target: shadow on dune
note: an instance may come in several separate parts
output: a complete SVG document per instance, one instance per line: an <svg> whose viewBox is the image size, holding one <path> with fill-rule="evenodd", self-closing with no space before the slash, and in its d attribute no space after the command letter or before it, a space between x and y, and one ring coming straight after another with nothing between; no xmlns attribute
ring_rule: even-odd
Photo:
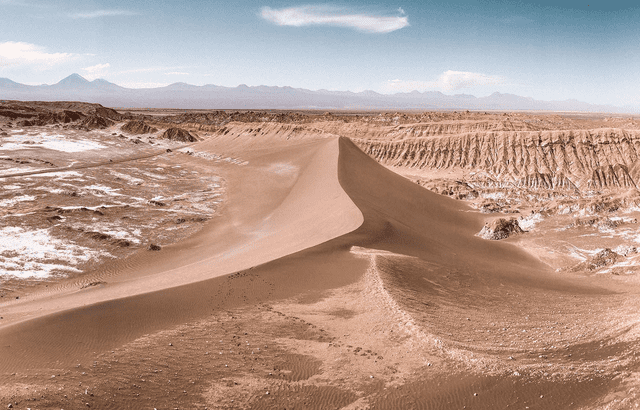
<svg viewBox="0 0 640 410"><path fill-rule="evenodd" d="M507 356L520 351L534 357L554 351L537 346L520 333L514 341L496 331L496 325L530 327L547 326L578 318L588 327L594 318L585 318L583 313L598 305L609 306L605 299L615 293L605 289L560 276L539 260L511 244L484 240L475 236L483 225L483 218L458 201L432 193L382 167L359 150L350 140L341 138L339 172L341 185L365 216L363 226L339 239L363 249L374 258L376 271L385 286L385 290L403 311L409 314L422 330L448 347L491 355L508 363ZM576 379L554 380L540 374L523 379L506 376L487 376L468 364L468 370L457 370L449 380L436 380L425 378L377 396L372 403L377 408L502 408L510 406L517 408L577 408L586 403L591 403L619 383L610 374L580 381ZM552 355L561 368L572 364L559 352ZM607 354L622 354L630 345L623 343L614 346ZM602 355L594 349L587 357L580 356L580 360L600 360Z"/></svg>
<svg viewBox="0 0 640 410"><path fill-rule="evenodd" d="M520 304L516 310L505 309L505 315L535 314L536 303L554 304L554 296L600 297L609 291L558 278L548 266L513 245L483 240L474 236L483 225L482 217L459 202L432 193L386 169L364 154L347 138L327 142L322 155L313 159L313 165L297 180L290 193L268 217L269 240L280 247L292 241L298 244L283 257L281 249L270 248L268 242L245 245L237 257L259 261L254 268L244 269L237 275L215 277L177 286L167 285L165 289L118 298L65 310L0 329L0 372L5 373L49 366L64 366L90 361L96 352L112 349L138 337L206 316L213 311L339 287L358 280L369 263L349 252L352 246L389 252L394 255L379 257L380 277L391 286L388 293L428 331L456 344L468 335L453 320L472 314L483 324L500 319L495 310L511 304ZM192 263L190 269L204 269L198 278L205 278L216 262L203 248L202 256L208 263ZM335 184L337 178L343 191L326 190L335 197L322 198L322 192L313 190L313 184ZM487 379L481 383L486 389L506 385L500 379ZM266 255L271 249L278 258L271 261L254 257L256 252ZM471 378L467 385L455 387L465 392L480 382ZM417 394L420 401L438 400L439 395ZM244 225L244 233L233 238L252 237ZM327 225L335 227L320 234L316 231ZM276 229L292 222L296 222L292 228ZM335 164L338 170L327 168L326 163ZM505 389L498 387L496 391L502 395ZM354 210L354 203L362 218Z"/></svg>
<svg viewBox="0 0 640 410"><path fill-rule="evenodd" d="M482 283L488 286L506 282L522 286L553 290L563 290L591 294L609 293L603 290L560 279L548 266L524 251L511 244L485 240L475 236L484 225L483 216L460 202L431 192L386 169L370 158L348 139L342 137L340 144L339 178L344 190L364 215L364 223L356 230L342 238L352 245L388 251L401 255L416 257L424 261L467 272L470 286Z"/></svg>
<svg viewBox="0 0 640 410"><path fill-rule="evenodd" d="M337 178L339 153L338 141L334 139L302 143L292 146L267 149L252 160L253 168L236 169L229 174L231 199L223 219L219 218L193 237L175 245L164 247L161 253L143 252L120 264L117 273L103 280L104 285L83 289L74 289L33 300L20 301L6 306L5 316L27 312L33 318L0 328L0 372L9 373L22 369L87 362L98 352L112 349L138 337L206 316L214 310L277 298L284 298L307 291L306 287L340 286L346 283L343 276L355 281L355 273L324 278L324 273L339 265L349 272L361 272L365 264L344 252L323 261L314 247L355 229L362 224L362 214L342 189ZM309 249L305 257L293 256L288 260L298 262L296 268L285 262L279 269L289 277L282 277L273 264L270 269L280 282L275 283L263 272L260 278L248 269L300 252ZM270 176L268 169L272 164L289 164L297 170L286 184ZM223 277L234 272L242 272L232 277Z"/></svg>

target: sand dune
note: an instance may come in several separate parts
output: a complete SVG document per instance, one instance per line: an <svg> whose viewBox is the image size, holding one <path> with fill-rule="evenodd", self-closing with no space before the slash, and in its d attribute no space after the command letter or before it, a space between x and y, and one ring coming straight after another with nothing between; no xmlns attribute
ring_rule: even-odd
<svg viewBox="0 0 640 410"><path fill-rule="evenodd" d="M267 165L260 157L251 160L256 164L254 170L239 171L229 183L237 183L237 198L231 198L228 213L188 240L165 248L160 253L144 252L127 260L107 278L97 271L86 281L102 281L102 286L83 289L71 288L56 294L13 302L3 307L2 337L5 348L11 344L11 360L3 361L2 370L12 369L11 364L21 366L28 362L43 363L51 353L56 360L64 358L76 361L68 356L69 342L88 337L91 341L89 350L101 346L108 349L114 343L124 342L117 335L126 339L166 326L162 321L150 329L148 319L159 314L153 303L142 310L137 305L152 296L134 296L177 287L246 269L313 246L342 235L357 228L362 222L362 214L342 189L337 179L338 140L328 140L304 145L304 154L297 148L288 153L294 163L288 171L295 173L286 180L293 185L274 186L262 169ZM179 302L180 315L188 314L189 308L183 305L195 302L185 295L184 301ZM80 316L93 323L93 331L86 332L87 326L77 326L82 320ZM281 160L282 153L269 157L268 164ZM55 323L56 332L43 331L51 328L45 323ZM48 352L41 356L36 350L43 346ZM18 342L25 339L34 340L34 345ZM126 317L127 327L116 324ZM65 350L56 353L54 345ZM48 338L50 343L35 342ZM34 330L38 335L27 335ZM96 316L96 310L104 313ZM108 322L101 322L97 316Z"/></svg>
<svg viewBox="0 0 640 410"><path fill-rule="evenodd" d="M602 297L616 293L591 282L560 277L546 264L512 244L484 240L474 235L483 227L484 217L461 203L426 190L381 166L345 137L290 142L274 137L267 143L234 136L214 138L195 146L200 150L240 155L249 162L245 167L223 166L221 170L229 185L229 196L220 216L193 237L157 252L146 251L127 259L109 271L88 275L98 285L80 289L71 287L2 304L3 320L0 330L0 372L7 381L10 374L72 368L76 363L86 367L99 355L184 324L205 319L218 312L301 297L320 306L322 298L337 298L346 286L358 286L366 272L377 275L378 287L368 295L352 290L340 301L353 304L353 315L380 322L368 330L372 343L387 338L421 355L420 364L410 358L393 365L407 374L435 361L450 360L458 374L473 374L475 365L492 372L491 378L470 377L439 389L426 389L434 379L418 376L405 386L424 404L445 405L449 399L460 405L473 400L472 390L479 387L489 392L480 408L503 404L501 396L513 385L505 375L504 356L542 351L536 340L517 340L509 347L499 347L500 336L489 336L480 343L469 342L478 330L493 329L492 324L532 318L533 326L550 326L550 311L567 310L577 329L565 331L573 335L594 324L594 317L582 318L569 306L594 306L605 311L609 304ZM318 388L312 407L354 403L357 397L329 387ZM357 387L372 396L367 405L379 403L382 408L404 407L410 402L408 394L385 393L375 396L373 388ZM367 333L347 313L343 322L333 319L321 323L348 333L358 333L366 343ZM393 303L394 315L383 309L376 320L365 315L374 308L383 292ZM317 364L304 364L287 381L306 380L321 371ZM271 403L248 395L252 408L271 408L287 397L275 395ZM440 343L433 351L418 342L412 327ZM514 402L522 404L541 395L529 385ZM593 327L602 334L619 334L628 321L614 326ZM584 391L576 384L566 384L563 391L572 399ZM390 369L379 370L382 386L396 379ZM522 360L533 384L540 367ZM571 359L556 359L554 370L562 369ZM307 392L305 385L295 385L289 393ZM387 331L403 324L401 335L390 335ZM380 341L394 358L402 353ZM379 369L358 364L358 369ZM309 351L316 345L304 344ZM375 256L363 259L362 253Z"/></svg>
<svg viewBox="0 0 640 410"><path fill-rule="evenodd" d="M587 125L553 117L547 118L526 119L517 115L505 117L475 113L456 120L448 118L402 118L401 114L391 118L387 117L348 122L328 121L320 117L316 122L296 124L230 122L223 127L211 128L215 138L230 137L258 140L276 135L289 139L317 137L345 136L350 138L366 153L384 165L416 174L452 170L483 171L472 180L479 185L511 186L521 188L533 188L578 190L636 188L639 177L637 163L639 133L635 127L625 128L627 124L603 122ZM197 129L207 126L200 124L192 124Z"/></svg>

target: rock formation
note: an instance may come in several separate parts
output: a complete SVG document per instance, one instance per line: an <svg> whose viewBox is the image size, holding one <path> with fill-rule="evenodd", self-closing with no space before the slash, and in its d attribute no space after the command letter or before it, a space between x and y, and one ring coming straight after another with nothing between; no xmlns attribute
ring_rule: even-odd
<svg viewBox="0 0 640 410"><path fill-rule="evenodd" d="M486 224L478 234L482 238L490 240L498 240L505 239L512 235L525 232L520 227L516 218L504 219L506 218L498 218Z"/></svg>
<svg viewBox="0 0 640 410"><path fill-rule="evenodd" d="M168 129L163 133L161 138L168 139L173 141L188 142L195 142L199 140L194 136L187 131L181 128L174 127Z"/></svg>
<svg viewBox="0 0 640 410"><path fill-rule="evenodd" d="M149 126L142 121L138 120L133 120L126 123L121 129L124 132L137 135L142 134L153 133L157 132L157 129Z"/></svg>
<svg viewBox="0 0 640 410"><path fill-rule="evenodd" d="M580 271L594 271L604 267L612 265L622 258L619 254L615 252L608 248L606 248L582 262L574 266L571 271L575 272Z"/></svg>

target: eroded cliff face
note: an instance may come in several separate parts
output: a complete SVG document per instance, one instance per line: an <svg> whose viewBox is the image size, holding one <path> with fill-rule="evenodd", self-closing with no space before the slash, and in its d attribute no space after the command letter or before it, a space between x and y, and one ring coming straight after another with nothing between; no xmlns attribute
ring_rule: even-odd
<svg viewBox="0 0 640 410"><path fill-rule="evenodd" d="M584 190L612 188L636 188L640 170L637 165L640 148L640 132L614 129L543 131L492 131L412 137L417 132L417 127L406 128L406 138L397 138L401 130L396 130L392 139L354 139L361 149L380 162L393 167L437 170L459 168L486 172L487 177L485 182L489 184L531 188ZM436 130L425 125L419 131L419 136Z"/></svg>
<svg viewBox="0 0 640 410"><path fill-rule="evenodd" d="M552 124L547 121L493 118L489 120L448 121L427 123L400 123L396 125L378 121L322 121L306 123L280 123L232 122L215 130L213 135L238 138L268 138L285 139L320 138L341 136L351 138L362 150L382 164L395 168L402 173L427 173L431 170L462 170L476 175L473 179L475 185L491 187L512 187L580 191L637 188L640 181L640 167L637 162L640 152L640 131L636 129L609 128L544 130Z"/></svg>

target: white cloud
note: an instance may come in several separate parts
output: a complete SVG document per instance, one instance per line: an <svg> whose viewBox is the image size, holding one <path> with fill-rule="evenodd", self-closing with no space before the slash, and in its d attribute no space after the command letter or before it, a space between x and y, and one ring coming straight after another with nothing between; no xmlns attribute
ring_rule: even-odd
<svg viewBox="0 0 640 410"><path fill-rule="evenodd" d="M99 64L92 66L83 68L83 70L84 70L91 74L103 71L110 67L110 64L108 63L104 63L106 64Z"/></svg>
<svg viewBox="0 0 640 410"><path fill-rule="evenodd" d="M430 81L414 81L397 79L388 81L386 88L393 91L411 91L415 90L422 91L429 90L456 91L484 85L497 85L503 83L504 79L502 77L470 72L465 72L448 70L440 75L436 80Z"/></svg>
<svg viewBox="0 0 640 410"><path fill-rule="evenodd" d="M305 6L286 8L277 10L269 7L264 7L261 12L261 17L268 21L281 26L292 26L299 27L313 25L325 25L352 28L361 31L372 33L388 33L405 27L409 25L407 16L381 16L362 14L350 14L341 9L322 5L318 6Z"/></svg>
<svg viewBox="0 0 640 410"><path fill-rule="evenodd" d="M96 65L83 68L83 70L87 72L86 73L87 79L92 80L101 76L104 75L110 66L109 62L103 64L96 64Z"/></svg>
<svg viewBox="0 0 640 410"><path fill-rule="evenodd" d="M189 73L185 72L180 72L174 71L172 72L166 72L165 75L189 75Z"/></svg>
<svg viewBox="0 0 640 410"><path fill-rule="evenodd" d="M0 43L0 66L7 65L36 65L41 68L65 62L75 57L75 54L69 53L48 53L43 47L28 43L22 42L15 42L9 41Z"/></svg>
<svg viewBox="0 0 640 410"><path fill-rule="evenodd" d="M139 14L137 13L126 10L95 10L93 11L70 13L69 17L77 19L88 19L104 17L123 16L131 16Z"/></svg>

